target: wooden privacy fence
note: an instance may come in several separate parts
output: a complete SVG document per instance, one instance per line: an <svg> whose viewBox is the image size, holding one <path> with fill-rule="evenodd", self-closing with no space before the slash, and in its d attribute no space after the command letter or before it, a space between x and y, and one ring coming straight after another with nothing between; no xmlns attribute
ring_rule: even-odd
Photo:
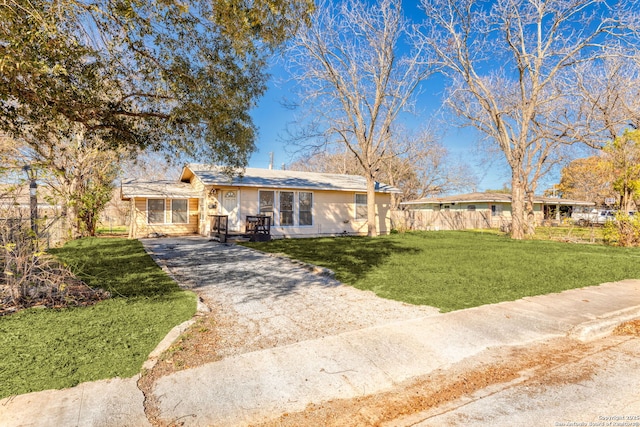
<svg viewBox="0 0 640 427"><path fill-rule="evenodd" d="M454 230L494 228L507 229L510 225L510 218L502 216L492 216L491 212L475 211L442 211L399 210L391 212L392 228L407 230Z"/></svg>

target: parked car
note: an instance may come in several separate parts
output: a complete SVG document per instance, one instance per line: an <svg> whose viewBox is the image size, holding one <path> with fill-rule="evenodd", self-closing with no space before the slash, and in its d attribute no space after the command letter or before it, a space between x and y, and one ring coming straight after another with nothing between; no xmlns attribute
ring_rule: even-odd
<svg viewBox="0 0 640 427"><path fill-rule="evenodd" d="M615 214L613 210L599 209L583 208L581 209L576 209L572 212L571 216L571 220L576 224L580 226L587 226L593 224L597 224L602 225L609 221L613 221L615 218Z"/></svg>

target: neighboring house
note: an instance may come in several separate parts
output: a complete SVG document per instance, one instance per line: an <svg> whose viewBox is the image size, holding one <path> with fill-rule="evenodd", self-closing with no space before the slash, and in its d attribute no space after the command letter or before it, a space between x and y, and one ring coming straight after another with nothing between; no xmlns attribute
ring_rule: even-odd
<svg viewBox="0 0 640 427"><path fill-rule="evenodd" d="M36 209L33 213L39 236L46 244L48 248L62 243L65 237L63 210L61 205L51 203L53 197L49 189L43 185L38 185L36 191ZM28 183L12 185L0 184L0 226L8 225L12 227L19 225L30 227L31 223L32 210L30 189Z"/></svg>
<svg viewBox="0 0 640 427"><path fill-rule="evenodd" d="M30 216L31 202L29 183L27 183L12 185L0 184L0 218L21 218L29 220ZM41 185L36 188L36 196L38 215L39 219L59 216L62 209L60 205L50 203L52 197L49 190L46 186Z"/></svg>
<svg viewBox="0 0 640 427"><path fill-rule="evenodd" d="M18 185L8 185L4 184L0 185L0 218L23 219L29 221L31 214L31 199L29 183ZM56 204L50 203L52 198L51 193L46 186L41 185L37 187L36 194L37 209L38 219L51 218L59 217L61 215L62 207Z"/></svg>
<svg viewBox="0 0 640 427"><path fill-rule="evenodd" d="M419 229L456 229L503 228L508 226L511 222L511 195L506 193L472 193L459 195L434 198L427 198L411 201L402 202L400 205L407 211L406 218L408 228ZM534 197L534 215L537 224L541 224L544 220L559 221L570 216L573 209L586 206L595 206L593 202L589 202L548 197Z"/></svg>
<svg viewBox="0 0 640 427"><path fill-rule="evenodd" d="M123 182L121 197L131 203L131 216L130 237L145 237L152 233L175 235L195 233L207 236L211 235L213 219L218 215L227 216L229 232L243 233L247 229L246 216L266 215L271 218L271 236L276 237L296 237L347 234L367 234L366 179L360 176L249 168L245 169L243 175L230 177L220 167L202 164L188 164L183 170L178 182ZM398 189L382 184L376 184L376 219L378 231L382 234L390 233L390 193L401 193Z"/></svg>

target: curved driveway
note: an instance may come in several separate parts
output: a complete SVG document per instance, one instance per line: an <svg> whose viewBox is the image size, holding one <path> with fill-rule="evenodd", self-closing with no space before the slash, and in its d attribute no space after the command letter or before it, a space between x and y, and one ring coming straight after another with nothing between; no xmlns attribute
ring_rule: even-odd
<svg viewBox="0 0 640 427"><path fill-rule="evenodd" d="M221 331L225 344L222 356L228 356L266 348L271 348L373 326L438 314L438 309L426 306L415 306L380 298L369 291L362 291L342 284L326 275L315 273L307 266L296 263L288 259L267 254L240 246L214 242L201 237L142 239L143 244L161 266L166 268L181 285L195 291L216 314L220 321Z"/></svg>

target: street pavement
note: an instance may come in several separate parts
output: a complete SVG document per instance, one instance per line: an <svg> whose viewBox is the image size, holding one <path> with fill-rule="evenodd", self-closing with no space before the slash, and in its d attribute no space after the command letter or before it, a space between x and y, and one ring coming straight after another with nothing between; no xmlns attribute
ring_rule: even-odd
<svg viewBox="0 0 640 427"><path fill-rule="evenodd" d="M384 427L436 427L459 426L489 427L498 426L542 426L565 427L571 426L598 427L617 426L640 427L640 339L627 337L608 337L598 341L596 347L582 357L556 367L545 375L532 377L525 375L506 384L498 384L464 397L444 406L396 420Z"/></svg>

